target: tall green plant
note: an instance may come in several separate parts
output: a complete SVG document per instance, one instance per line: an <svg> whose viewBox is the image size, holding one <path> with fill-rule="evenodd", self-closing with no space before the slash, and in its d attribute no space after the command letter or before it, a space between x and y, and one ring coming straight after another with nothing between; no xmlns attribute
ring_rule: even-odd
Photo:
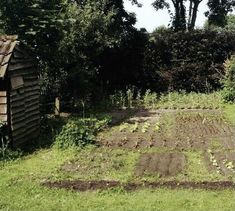
<svg viewBox="0 0 235 211"><path fill-rule="evenodd" d="M225 67L226 73L225 77L223 81L224 87L223 93L223 97L226 102L235 102L235 56L231 57L233 58L227 60L225 63Z"/></svg>

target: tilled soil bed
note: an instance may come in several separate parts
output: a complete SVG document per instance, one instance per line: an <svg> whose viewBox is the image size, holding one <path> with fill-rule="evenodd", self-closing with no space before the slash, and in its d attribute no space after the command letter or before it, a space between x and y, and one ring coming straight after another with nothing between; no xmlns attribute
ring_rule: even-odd
<svg viewBox="0 0 235 211"><path fill-rule="evenodd" d="M85 181L78 180L74 181L67 181L51 182L47 182L42 184L43 186L51 188L64 189L75 191L83 192L87 191L106 190L110 189L111 188L122 188L127 191L134 191L145 188L150 188L154 189L159 188L164 188L175 189L179 188L196 189L215 190L234 189L235 187L235 183L229 181L215 182L180 182L176 181L160 182L155 182L149 183L151 182L141 183L131 183L121 184L120 182L114 181L103 181L105 180L97 181Z"/></svg>
<svg viewBox="0 0 235 211"><path fill-rule="evenodd" d="M98 138L100 145L116 148L123 148L138 149L160 147L183 150L204 150L211 147L213 144L214 140L218 140L218 148L222 147L228 150L235 149L235 128L230 125L224 118L222 112L211 110L206 111L202 110L182 111L175 110L167 111L155 110L157 111L143 111L137 112L134 116L130 118L123 124L118 127L112 128L107 134L103 133Z"/></svg>
<svg viewBox="0 0 235 211"><path fill-rule="evenodd" d="M157 174L160 176L174 176L181 172L184 168L186 165L186 158L184 154L180 153L148 153L141 155L138 162L136 166L135 173L137 176L152 175Z"/></svg>

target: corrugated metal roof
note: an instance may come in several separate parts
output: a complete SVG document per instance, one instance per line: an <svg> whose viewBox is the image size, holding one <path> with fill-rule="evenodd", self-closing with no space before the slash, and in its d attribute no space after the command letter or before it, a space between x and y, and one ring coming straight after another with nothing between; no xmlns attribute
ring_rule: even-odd
<svg viewBox="0 0 235 211"><path fill-rule="evenodd" d="M17 39L19 38L16 36L12 36L0 35L0 78L3 78L5 76L8 65L9 62L12 54L15 47L18 42Z"/></svg>

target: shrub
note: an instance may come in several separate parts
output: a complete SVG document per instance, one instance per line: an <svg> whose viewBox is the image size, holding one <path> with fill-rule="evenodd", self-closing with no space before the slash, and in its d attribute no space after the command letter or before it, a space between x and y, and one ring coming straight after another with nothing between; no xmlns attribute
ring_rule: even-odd
<svg viewBox="0 0 235 211"><path fill-rule="evenodd" d="M4 161L11 160L17 158L21 156L21 152L19 151L14 151L9 148L9 143L10 143L8 138L7 135L6 128L4 123L0 121L0 161Z"/></svg>
<svg viewBox="0 0 235 211"><path fill-rule="evenodd" d="M4 123L0 121L0 139L1 143L0 148L0 158L1 160L6 158L7 156L8 145L9 143L6 139L6 134L5 127Z"/></svg>
<svg viewBox="0 0 235 211"><path fill-rule="evenodd" d="M105 127L107 126L110 121L110 117L107 117L99 121L97 118L95 118L79 119L75 118L68 120L68 121L62 128L61 132L56 136L55 143L55 147L62 149L64 149L72 147L83 147L90 144L94 144L95 142L95 135L101 130Z"/></svg>
<svg viewBox="0 0 235 211"><path fill-rule="evenodd" d="M231 56L233 57L225 62L225 66L226 74L224 80L222 81L224 86L223 95L223 99L227 102L235 102L235 56Z"/></svg>

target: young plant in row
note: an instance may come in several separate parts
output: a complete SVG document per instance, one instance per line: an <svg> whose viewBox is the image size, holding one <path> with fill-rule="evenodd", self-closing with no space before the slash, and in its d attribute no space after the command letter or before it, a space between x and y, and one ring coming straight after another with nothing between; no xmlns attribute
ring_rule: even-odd
<svg viewBox="0 0 235 211"><path fill-rule="evenodd" d="M158 132L160 129L160 122L156 122L158 123L155 123L154 130L156 132Z"/></svg>
<svg viewBox="0 0 235 211"><path fill-rule="evenodd" d="M138 122L134 122L136 123L131 127L130 132L133 133L138 131L139 123Z"/></svg>
<svg viewBox="0 0 235 211"><path fill-rule="evenodd" d="M128 123L124 123L120 125L119 128L119 132L124 132L125 130L129 128L129 124Z"/></svg>
<svg viewBox="0 0 235 211"><path fill-rule="evenodd" d="M150 126L150 123L146 122L145 122L143 126L141 131L143 132L141 133L146 133L148 130Z"/></svg>
<svg viewBox="0 0 235 211"><path fill-rule="evenodd" d="M235 167L232 161L228 161L226 158L224 161L223 159L223 163L226 167L226 168L234 173L235 173Z"/></svg>
<svg viewBox="0 0 235 211"><path fill-rule="evenodd" d="M208 149L207 151L209 155L210 163L211 161L212 165L216 167L218 175L219 174L221 173L221 168L218 163L215 157L213 152L211 151L213 150Z"/></svg>

